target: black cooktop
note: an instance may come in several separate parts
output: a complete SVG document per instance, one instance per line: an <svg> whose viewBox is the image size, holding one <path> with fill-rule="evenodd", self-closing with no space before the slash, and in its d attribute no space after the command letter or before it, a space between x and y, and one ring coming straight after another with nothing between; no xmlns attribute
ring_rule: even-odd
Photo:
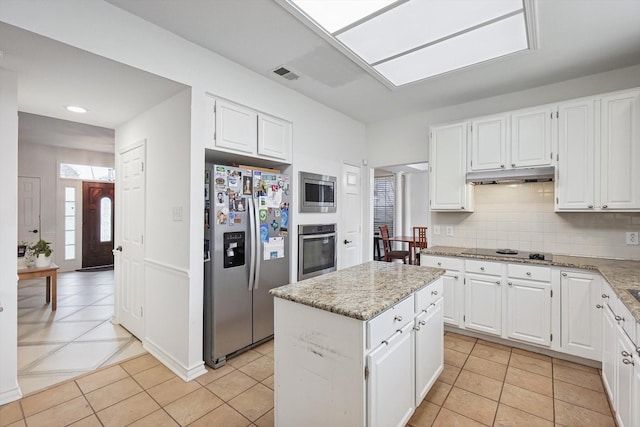
<svg viewBox="0 0 640 427"><path fill-rule="evenodd" d="M627 289L628 292L639 302L640 302L640 290L636 289Z"/></svg>
<svg viewBox="0 0 640 427"><path fill-rule="evenodd" d="M491 256L500 256L510 258L541 260L552 261L553 255L548 253L521 251L518 250L505 248L493 249L475 248L477 249L469 249L461 253L463 254Z"/></svg>

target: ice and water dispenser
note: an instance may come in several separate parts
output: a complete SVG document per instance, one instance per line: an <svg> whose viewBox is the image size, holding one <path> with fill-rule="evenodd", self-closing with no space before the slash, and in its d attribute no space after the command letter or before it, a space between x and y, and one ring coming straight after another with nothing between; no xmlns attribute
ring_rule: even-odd
<svg viewBox="0 0 640 427"><path fill-rule="evenodd" d="M245 232L227 232L223 234L224 264L224 268L229 268L245 265Z"/></svg>

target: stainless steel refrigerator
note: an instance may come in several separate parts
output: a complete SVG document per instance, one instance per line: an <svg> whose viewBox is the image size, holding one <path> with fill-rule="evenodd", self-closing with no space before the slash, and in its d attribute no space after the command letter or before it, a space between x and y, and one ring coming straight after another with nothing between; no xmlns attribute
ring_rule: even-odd
<svg viewBox="0 0 640 427"><path fill-rule="evenodd" d="M216 368L225 364L227 359L273 336L273 298L267 294L269 290L289 283L290 259L289 234L291 190L289 176L283 174L219 165L207 164L205 172L204 272L204 360L210 366Z"/></svg>

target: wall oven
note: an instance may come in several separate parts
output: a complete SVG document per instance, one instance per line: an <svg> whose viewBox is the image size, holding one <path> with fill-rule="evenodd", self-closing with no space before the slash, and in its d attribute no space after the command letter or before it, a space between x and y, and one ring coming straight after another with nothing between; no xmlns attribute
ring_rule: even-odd
<svg viewBox="0 0 640 427"><path fill-rule="evenodd" d="M336 224L325 224L323 225L299 225L298 230L299 243L298 248L298 280L302 280L306 279L330 272L336 271L337 256L336 252L337 248L337 241Z"/></svg>
<svg viewBox="0 0 640 427"><path fill-rule="evenodd" d="M332 176L314 174L305 172L300 172L300 212L336 212L337 200L337 191L336 178Z"/></svg>

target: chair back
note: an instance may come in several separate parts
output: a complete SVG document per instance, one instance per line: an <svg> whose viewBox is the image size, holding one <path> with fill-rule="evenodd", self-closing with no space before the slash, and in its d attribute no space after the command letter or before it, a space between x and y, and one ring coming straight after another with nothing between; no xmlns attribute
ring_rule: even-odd
<svg viewBox="0 0 640 427"><path fill-rule="evenodd" d="M381 236L383 243L383 247L385 255L392 250L391 246L391 242L389 239L389 233L388 226L384 225L385 226L379 226Z"/></svg>
<svg viewBox="0 0 640 427"><path fill-rule="evenodd" d="M413 226L413 238L414 244L413 249L414 253L413 254L413 258L416 262L415 263L419 265L420 259L420 250L427 248L428 244L427 243L427 227L417 226Z"/></svg>

